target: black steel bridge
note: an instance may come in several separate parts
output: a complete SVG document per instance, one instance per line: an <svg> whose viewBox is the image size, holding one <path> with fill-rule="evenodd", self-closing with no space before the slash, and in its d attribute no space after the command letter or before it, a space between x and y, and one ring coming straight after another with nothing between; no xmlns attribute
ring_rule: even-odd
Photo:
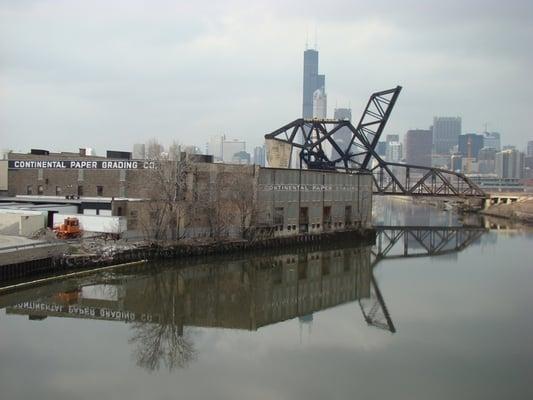
<svg viewBox="0 0 533 400"><path fill-rule="evenodd" d="M267 142L272 141L279 146L284 147L289 156L285 168L300 168L334 170L345 172L368 171L372 173L374 185L374 193L384 195L430 196L457 197L469 197L482 198L486 197L485 192L463 174L439 168L387 162L378 155L376 149L381 136L402 88L398 86L395 88L373 93L368 101L357 127L347 120L325 119L298 119L264 136Z"/></svg>

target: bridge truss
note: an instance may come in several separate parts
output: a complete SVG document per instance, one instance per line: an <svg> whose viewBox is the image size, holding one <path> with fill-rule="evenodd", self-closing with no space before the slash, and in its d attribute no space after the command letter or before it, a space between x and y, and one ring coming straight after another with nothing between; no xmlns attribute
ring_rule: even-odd
<svg viewBox="0 0 533 400"><path fill-rule="evenodd" d="M288 146L289 155L287 165L282 165L287 168L334 170L345 172L356 172L367 171L373 175L374 193L388 195L486 197L485 193L463 174L443 169L405 164L387 162L378 155L376 149L380 138L402 88L398 86L395 88L373 93L368 102L356 128L347 120L323 119L298 119L266 135L266 141Z"/></svg>

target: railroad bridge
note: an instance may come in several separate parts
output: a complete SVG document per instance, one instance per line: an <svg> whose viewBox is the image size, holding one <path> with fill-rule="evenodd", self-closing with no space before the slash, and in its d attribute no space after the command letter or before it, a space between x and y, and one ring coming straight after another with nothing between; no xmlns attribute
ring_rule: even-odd
<svg viewBox="0 0 533 400"><path fill-rule="evenodd" d="M377 154L376 147L402 88L398 87L374 93L370 97L357 127L347 120L325 119L298 119L266 135L269 163L273 166L289 168L336 170L340 172L356 172L367 171L372 174L374 193L382 195L433 196L442 197L487 198L485 192L463 174L439 168L388 162L384 160Z"/></svg>

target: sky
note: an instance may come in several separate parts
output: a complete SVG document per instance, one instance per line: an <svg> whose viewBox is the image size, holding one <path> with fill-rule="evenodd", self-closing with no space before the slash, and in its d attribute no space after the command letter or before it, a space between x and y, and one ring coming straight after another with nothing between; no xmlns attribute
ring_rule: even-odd
<svg viewBox="0 0 533 400"><path fill-rule="evenodd" d="M434 116L462 116L463 132L500 131L503 143L525 148L527 140L533 140L531 114L533 103L533 4L532 0L395 1L391 0L223 1L153 1L0 0L0 148L26 152L31 148L43 148L55 151L74 151L81 147L92 147L101 155L108 149L131 151L133 144L156 138L165 145L175 141L204 148L210 136L219 134L247 140L247 151L262 143L264 135L301 116L303 55L307 41L320 52L319 71L325 75L329 117L335 107L352 106L353 119L357 122L371 93L401 85L403 89L384 134L403 134L409 129L430 127Z"/></svg>

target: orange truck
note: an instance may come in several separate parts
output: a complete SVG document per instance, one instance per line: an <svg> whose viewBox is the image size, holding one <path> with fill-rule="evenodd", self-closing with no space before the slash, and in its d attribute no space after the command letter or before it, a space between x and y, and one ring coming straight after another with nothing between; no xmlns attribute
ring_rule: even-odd
<svg viewBox="0 0 533 400"><path fill-rule="evenodd" d="M69 217L64 219L64 222L58 226L54 228L56 235L59 239L69 239L81 237L83 232L80 228L79 220L74 217Z"/></svg>

